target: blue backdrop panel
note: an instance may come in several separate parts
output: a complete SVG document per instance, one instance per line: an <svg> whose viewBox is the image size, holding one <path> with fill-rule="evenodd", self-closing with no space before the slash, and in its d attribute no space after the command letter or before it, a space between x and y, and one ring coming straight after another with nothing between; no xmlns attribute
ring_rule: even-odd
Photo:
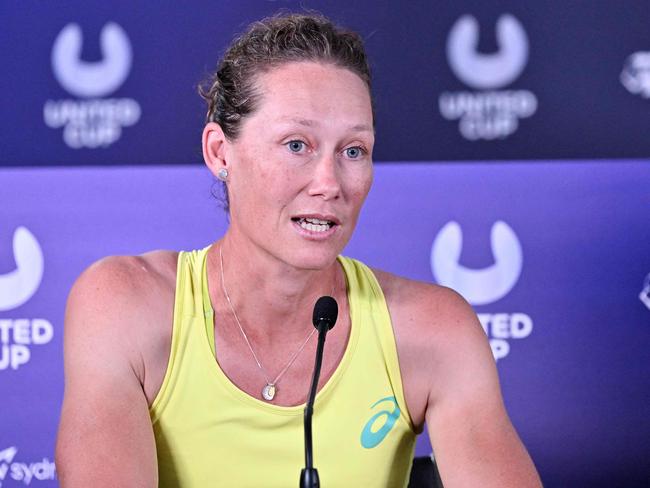
<svg viewBox="0 0 650 488"><path fill-rule="evenodd" d="M416 279L453 286L473 304L490 340L500 373L505 402L548 487L583 486L646 486L650 475L650 424L648 418L650 363L650 262L649 243L650 166L644 163L615 161L595 163L410 164L403 162L377 166L374 186L346 254L381 268ZM108 254L134 254L157 248L188 249L201 247L224 234L227 219L209 194L214 184L204 168L143 167L115 169L7 169L0 171L0 385L3 412L0 421L0 486L54 486L53 446L63 389L62 342L65 297L76 276L93 261ZM431 452L425 435L418 444L418 455Z"/></svg>
<svg viewBox="0 0 650 488"><path fill-rule="evenodd" d="M649 157L650 142L645 129L650 122L650 31L647 27L650 9L647 1L610 2L458 1L450 3L425 0L404 2L348 1L200 1L176 3L114 1L107 3L73 1L62 3L30 1L0 3L0 60L5 69L1 78L0 165L113 164L181 164L201 161L199 140L205 109L196 92L197 84L207 76L234 35L252 21L284 9L298 11L317 9L363 34L374 73L377 122L376 160L399 161Z"/></svg>

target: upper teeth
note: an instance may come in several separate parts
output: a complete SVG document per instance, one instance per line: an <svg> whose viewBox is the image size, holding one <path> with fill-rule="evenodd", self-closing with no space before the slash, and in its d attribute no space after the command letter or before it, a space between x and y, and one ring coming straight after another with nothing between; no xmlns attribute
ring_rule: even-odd
<svg viewBox="0 0 650 488"><path fill-rule="evenodd" d="M329 221L315 218L299 218L298 222L301 227L307 230L315 232L323 232L329 229L333 223Z"/></svg>
<svg viewBox="0 0 650 488"><path fill-rule="evenodd" d="M316 218L305 218L301 220L303 220L308 222L311 223L319 225L327 225L331 222L325 220L321 220Z"/></svg>

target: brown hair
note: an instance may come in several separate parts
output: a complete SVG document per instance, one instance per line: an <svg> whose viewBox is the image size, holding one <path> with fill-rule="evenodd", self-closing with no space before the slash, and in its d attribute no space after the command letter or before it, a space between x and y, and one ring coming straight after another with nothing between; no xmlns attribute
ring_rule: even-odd
<svg viewBox="0 0 650 488"><path fill-rule="evenodd" d="M281 14L252 23L246 31L232 42L211 79L198 91L208 104L206 122L215 122L219 124L227 137L232 140L237 138L242 119L255 111L258 97L255 91L255 76L289 61L316 61L328 63L348 69L359 76L370 89L371 81L369 68L361 37L356 33L336 26L330 20L319 14Z"/></svg>

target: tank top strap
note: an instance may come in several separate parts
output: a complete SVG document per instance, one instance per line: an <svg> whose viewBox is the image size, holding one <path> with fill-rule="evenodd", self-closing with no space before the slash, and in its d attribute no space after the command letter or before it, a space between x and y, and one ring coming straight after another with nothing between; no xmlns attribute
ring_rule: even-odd
<svg viewBox="0 0 650 488"><path fill-rule="evenodd" d="M201 323L213 323L212 312L207 291L207 281L204 276L208 247L199 250L187 251L179 251L177 262L176 287L173 316L170 354L166 372L160 389L150 408L151 421L156 421L165 407L179 378L181 362L190 344L200 343L205 330L193 326L195 317L204 317ZM214 351L214 339L212 339L212 348Z"/></svg>
<svg viewBox="0 0 650 488"><path fill-rule="evenodd" d="M369 340L374 339L380 345L390 383L399 407L404 414L410 428L415 429L406 404L401 376L394 332L392 322L384 294L378 281L371 269L363 263L354 259L340 256L339 260L344 268L348 284L348 288L353 291L350 300L354 303L350 304L351 308L357 308L360 312L360 316L371 317L375 320L367 320L368 325L373 323L374 327L364 327L367 334L371 334L375 337L368 337Z"/></svg>
<svg viewBox="0 0 650 488"><path fill-rule="evenodd" d="M207 291L207 280L204 279L208 247L199 250L187 251L181 251L178 256L176 290L175 306L174 311L175 318L186 316L199 316L203 314L212 307L206 307L205 300L209 300L209 295L204 291Z"/></svg>

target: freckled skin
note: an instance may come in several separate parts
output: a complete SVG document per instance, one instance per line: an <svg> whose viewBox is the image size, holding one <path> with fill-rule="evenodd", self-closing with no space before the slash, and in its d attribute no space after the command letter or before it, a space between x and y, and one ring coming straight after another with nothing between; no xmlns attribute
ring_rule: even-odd
<svg viewBox="0 0 650 488"><path fill-rule="evenodd" d="M231 233L240 245L251 245L294 267L313 269L324 268L341 251L351 236L360 210L372 183L372 166L371 153L374 140L371 104L367 86L357 75L348 70L324 64L305 62L287 64L259 76L257 84L262 99L255 113L245 119L239 137L225 148L225 160L229 170L229 188L231 212ZM296 233L291 217L303 213L331 214L341 222L333 238L324 243L306 240ZM305 143L298 153L292 152L288 145L291 140ZM363 146L365 153L351 159L349 148ZM349 130L364 125L368 130Z"/></svg>
<svg viewBox="0 0 650 488"><path fill-rule="evenodd" d="M227 139L217 124L207 124L203 134L204 160L215 176L223 167L228 170L227 184L230 200L230 225L225 236L207 251L208 287L216 318L215 339L220 364L237 386L252 395L259 396L260 373L255 363L240 360L251 355L220 289L220 249L224 260L224 280L238 316L260 352L261 361L267 371L280 371L287 362L287 351L296 351L310 331L311 315L316 297L332 293L339 302L339 319L336 327L328 336L328 352L324 359L321 380L326 381L336 368L346 346L350 325L344 279L336 258L348 242L372 182L372 153L374 133L370 95L366 84L353 72L330 64L302 62L284 64L260 75L256 81L259 100L256 110L245 118L235 141ZM315 341L311 341L287 372L278 402L289 405L304 401L304 387L312 370ZM309 216L336 222L335 226L318 236L300 227L294 219Z"/></svg>

